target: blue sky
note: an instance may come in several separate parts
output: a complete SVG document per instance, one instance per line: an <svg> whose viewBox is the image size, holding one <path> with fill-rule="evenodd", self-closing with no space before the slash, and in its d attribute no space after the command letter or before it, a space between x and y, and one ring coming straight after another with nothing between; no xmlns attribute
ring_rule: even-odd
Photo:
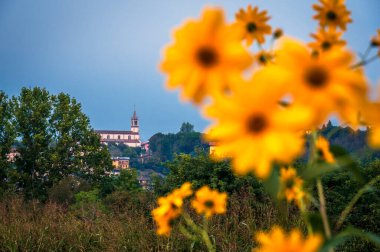
<svg viewBox="0 0 380 252"><path fill-rule="evenodd" d="M195 125L196 130L201 131L207 126L207 121L203 119L192 105L178 101L178 92L169 92L164 89L164 77L158 70L162 49L170 40L171 30L180 24L188 17L198 17L204 6L220 6L224 8L229 21L233 20L234 13L240 8L245 7L250 3L268 11L272 17L270 24L275 27L282 27L287 34L307 41L311 32L317 27L317 23L311 19L313 12L310 5L316 1L306 0L207 1L155 0L146 1L130 0L64 0L38 0L28 1L0 0L0 89L11 95L18 94L22 86L38 86L45 87L52 93L65 92L77 98L82 104L83 110L90 118L93 127L97 129L128 129L134 105L140 118L142 137L147 139L156 132L177 132L182 122L187 121ZM362 52L366 49L370 38L380 26L380 0L347 0L348 7L352 12L354 23L349 25L349 31L344 35L353 51ZM380 80L380 62L376 61L367 67L366 71L373 85Z"/></svg>

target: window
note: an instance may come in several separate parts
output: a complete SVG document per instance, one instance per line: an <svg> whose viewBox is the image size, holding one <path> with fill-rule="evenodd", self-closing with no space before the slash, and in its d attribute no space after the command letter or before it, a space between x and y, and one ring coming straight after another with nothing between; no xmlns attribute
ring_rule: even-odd
<svg viewBox="0 0 380 252"><path fill-rule="evenodd" d="M131 140L131 136L129 134L128 139L129 140Z"/></svg>
<svg viewBox="0 0 380 252"><path fill-rule="evenodd" d="M107 139L110 139L110 135L107 135Z"/></svg>
<svg viewBox="0 0 380 252"><path fill-rule="evenodd" d="M121 139L120 135L118 135L118 139Z"/></svg>

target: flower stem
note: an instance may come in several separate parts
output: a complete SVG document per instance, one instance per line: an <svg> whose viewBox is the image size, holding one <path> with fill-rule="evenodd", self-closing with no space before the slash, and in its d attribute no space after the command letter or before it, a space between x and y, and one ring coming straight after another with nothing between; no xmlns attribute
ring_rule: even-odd
<svg viewBox="0 0 380 252"><path fill-rule="evenodd" d="M205 244L209 252L215 252L216 250L210 239L210 238L206 229L202 228L195 224L194 222L188 214L184 212L182 215L183 216L186 223L194 232L198 234ZM206 224L206 228L207 228L207 223L204 224ZM207 220L205 221L207 222Z"/></svg>
<svg viewBox="0 0 380 252"><path fill-rule="evenodd" d="M319 207L320 213L322 217L323 224L326 236L329 240L331 237L331 232L329 224L328 219L326 212L326 204L323 189L322 183L320 178L318 178L317 181L317 185L319 200L320 205Z"/></svg>
<svg viewBox="0 0 380 252"><path fill-rule="evenodd" d="M380 181L380 175L373 179L360 189L357 193L352 199L346 207L342 212L337 223L335 227L335 230L338 230L341 226L345 220L348 214L349 214L353 207L363 194L370 190L373 185Z"/></svg>
<svg viewBox="0 0 380 252"><path fill-rule="evenodd" d="M303 199L301 198L299 202L301 214L304 216L307 212L307 210ZM308 232L309 235L313 234L313 229L308 219L309 218L304 218L305 220Z"/></svg>
<svg viewBox="0 0 380 252"><path fill-rule="evenodd" d="M353 69L354 69L368 64L372 62L378 58L380 57L378 55L374 55L374 56L366 60L363 60L357 63L350 68Z"/></svg>

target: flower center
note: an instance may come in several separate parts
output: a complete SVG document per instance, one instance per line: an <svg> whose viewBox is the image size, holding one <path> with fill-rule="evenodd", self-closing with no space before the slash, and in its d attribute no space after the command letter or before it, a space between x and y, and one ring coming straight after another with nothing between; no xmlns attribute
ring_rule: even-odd
<svg viewBox="0 0 380 252"><path fill-rule="evenodd" d="M170 219L168 223L170 227L173 227L176 221L174 220L176 219Z"/></svg>
<svg viewBox="0 0 380 252"><path fill-rule="evenodd" d="M171 204L171 208L174 210L178 209L178 206L176 204L172 203Z"/></svg>
<svg viewBox="0 0 380 252"><path fill-rule="evenodd" d="M318 148L317 151L317 153L320 158L324 158L324 151L322 149Z"/></svg>
<svg viewBox="0 0 380 252"><path fill-rule="evenodd" d="M203 204L208 208L212 208L214 206L214 202L210 200L207 201Z"/></svg>
<svg viewBox="0 0 380 252"><path fill-rule="evenodd" d="M328 72L323 68L319 66L314 66L309 69L306 72L305 78L307 83L312 87L315 88L320 88L326 85L326 84L328 80Z"/></svg>
<svg viewBox="0 0 380 252"><path fill-rule="evenodd" d="M289 189L293 188L293 187L295 184L293 179L288 179L287 181L286 179L285 186L288 190Z"/></svg>
<svg viewBox="0 0 380 252"><path fill-rule="evenodd" d="M321 46L322 46L322 49L327 50L329 50L331 47L331 43L327 41L324 41Z"/></svg>
<svg viewBox="0 0 380 252"><path fill-rule="evenodd" d="M259 57L259 61L261 64L265 64L267 61L267 57L263 54L262 53Z"/></svg>
<svg viewBox="0 0 380 252"><path fill-rule="evenodd" d="M330 10L330 12L329 10L326 14L326 18L331 21L335 21L337 18L337 17L336 13Z"/></svg>
<svg viewBox="0 0 380 252"><path fill-rule="evenodd" d="M255 23L251 22L249 22L246 26L247 31L251 33L255 32L257 29L257 25Z"/></svg>
<svg viewBox="0 0 380 252"><path fill-rule="evenodd" d="M262 115L259 114L258 116L257 114L252 116L248 119L247 125L248 131L252 133L257 134L263 131L267 126L267 122L266 118Z"/></svg>
<svg viewBox="0 0 380 252"><path fill-rule="evenodd" d="M208 68L213 66L216 64L218 60L218 56L214 49L209 47L201 47L198 51L196 56L197 58L197 59L202 66Z"/></svg>

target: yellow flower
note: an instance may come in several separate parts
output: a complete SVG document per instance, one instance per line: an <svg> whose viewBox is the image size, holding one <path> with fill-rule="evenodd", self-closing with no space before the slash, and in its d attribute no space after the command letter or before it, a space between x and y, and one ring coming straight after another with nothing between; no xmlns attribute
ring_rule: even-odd
<svg viewBox="0 0 380 252"><path fill-rule="evenodd" d="M169 89L182 88L182 98L186 100L190 100L197 104L201 103L205 97L212 93L224 91L236 78L240 78L242 71L249 67L252 61L252 58L246 49L241 44L240 40L235 31L225 24L223 11L220 9L207 9L203 12L200 21L192 20L188 21L174 33L174 43L164 50L164 58L161 64L161 70L168 75L167 86Z"/></svg>
<svg viewBox="0 0 380 252"><path fill-rule="evenodd" d="M183 199L190 196L193 193L191 187L191 183L189 182L185 182L180 188L173 190L172 195L175 195L173 196L181 198Z"/></svg>
<svg viewBox="0 0 380 252"><path fill-rule="evenodd" d="M281 168L280 173L281 188L281 192L280 197L286 196L285 197L289 203L293 201L293 200L299 205L305 194L302 188L303 183L302 179L298 177L295 169L290 167L291 168L285 169L287 168Z"/></svg>
<svg viewBox="0 0 380 252"><path fill-rule="evenodd" d="M238 13L234 16L236 17L236 22L234 26L238 30L241 35L246 41L247 45L251 45L255 40L260 44L265 42L265 34L271 34L271 27L266 22L271 18L267 15L267 11L259 11L258 7L253 8L250 4L245 12L245 9L240 9Z"/></svg>
<svg viewBox="0 0 380 252"><path fill-rule="evenodd" d="M362 120L369 126L369 130L368 141L370 146L374 148L380 148L380 102L368 102L364 108L361 112Z"/></svg>
<svg viewBox="0 0 380 252"><path fill-rule="evenodd" d="M217 143L215 142L211 142L210 145L210 156L216 159L222 159L227 157L221 152L219 147Z"/></svg>
<svg viewBox="0 0 380 252"><path fill-rule="evenodd" d="M273 33L273 37L276 39L278 39L283 36L283 30L279 28L277 28Z"/></svg>
<svg viewBox="0 0 380 252"><path fill-rule="evenodd" d="M191 185L190 183L186 182L178 189L176 189L171 193L165 197L160 197L158 200L159 207L155 208L152 212L153 217L156 222L158 226L157 234L162 235L169 235L172 227L172 221L181 215L182 211L183 200L192 194Z"/></svg>
<svg viewBox="0 0 380 252"><path fill-rule="evenodd" d="M380 46L380 29L377 30L377 35L371 39L371 44L374 46Z"/></svg>
<svg viewBox="0 0 380 252"><path fill-rule="evenodd" d="M206 136L209 140L217 142L219 150L225 156L233 158L233 167L236 173L243 175L253 171L259 178L265 178L270 174L272 161L277 161L283 163L287 163L301 153L303 149L304 140L302 131L312 120L310 111L306 108L298 106L291 106L284 108L278 104L284 94L284 87L276 85L268 80L266 75L262 75L259 69L248 83L241 83L233 89L230 96L226 97L219 97L215 98L215 102L205 109L205 114L212 119L216 120L215 124L208 129Z"/></svg>
<svg viewBox="0 0 380 252"><path fill-rule="evenodd" d="M345 41L340 39L342 32L339 32L334 29L328 29L326 30L322 28L320 28L316 34L311 34L311 36L316 40L313 42L309 43L309 45L313 50L318 51L326 51L331 49L335 46L336 46L340 47L345 46L346 42Z"/></svg>
<svg viewBox="0 0 380 252"><path fill-rule="evenodd" d="M259 64L260 65L266 65L268 63L272 62L274 56L271 52L262 50L255 55L256 60Z"/></svg>
<svg viewBox="0 0 380 252"><path fill-rule="evenodd" d="M252 250L254 252L315 252L319 249L322 243L322 237L319 235L309 235L306 239L302 237L301 231L294 229L288 235L279 227L275 226L268 233L260 232L256 235L256 240L259 244L259 247Z"/></svg>
<svg viewBox="0 0 380 252"><path fill-rule="evenodd" d="M319 136L316 142L316 146L319 157L323 159L325 162L330 163L335 163L335 160L333 155L330 151L329 146L329 142L324 138L325 137Z"/></svg>
<svg viewBox="0 0 380 252"><path fill-rule="evenodd" d="M371 39L371 45L375 47L379 47L378 55L380 58L380 29L377 30L377 35Z"/></svg>
<svg viewBox="0 0 380 252"><path fill-rule="evenodd" d="M317 127L324 122L331 113L337 112L341 120L352 123L357 121L357 109L366 99L367 91L368 87L362 69L352 69L353 62L354 58L351 52L337 48L336 47L317 56L313 56L310 50L302 43L292 39L287 38L282 40L276 52L276 64L269 65L263 69L272 82L283 82L281 84L289 87L294 103L300 103L314 110L315 118L314 127Z"/></svg>
<svg viewBox="0 0 380 252"><path fill-rule="evenodd" d="M317 14L313 18L319 21L320 26L324 27L327 26L333 28L339 27L343 30L346 30L347 23L351 23L353 21L350 17L350 11L348 11L345 5L345 0L319 0L320 5L316 4L313 5L313 9L317 11Z"/></svg>
<svg viewBox="0 0 380 252"><path fill-rule="evenodd" d="M195 194L195 198L192 202L193 209L194 208L198 214L203 214L208 218L215 214L224 214L226 211L227 198L227 194L225 193L220 193L216 190L211 190L208 186L204 186L198 190Z"/></svg>

